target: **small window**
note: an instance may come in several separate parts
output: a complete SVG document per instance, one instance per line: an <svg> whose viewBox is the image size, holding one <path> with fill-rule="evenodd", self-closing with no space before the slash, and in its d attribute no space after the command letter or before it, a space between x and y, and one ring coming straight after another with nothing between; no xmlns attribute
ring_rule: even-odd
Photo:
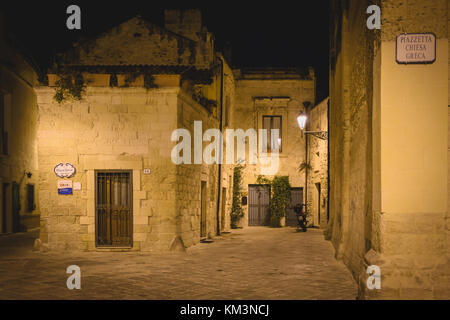
<svg viewBox="0 0 450 320"><path fill-rule="evenodd" d="M265 142L265 144L267 148L267 152L270 152L278 146L279 148L279 152L283 151L282 150L282 117L280 116L263 116L263 129L268 131L267 132L267 139ZM277 139L275 135L272 138L272 130L279 130L279 133Z"/></svg>
<svg viewBox="0 0 450 320"><path fill-rule="evenodd" d="M27 212L31 212L35 210L36 209L35 198L35 186L32 184L27 184L26 188L27 202Z"/></svg>

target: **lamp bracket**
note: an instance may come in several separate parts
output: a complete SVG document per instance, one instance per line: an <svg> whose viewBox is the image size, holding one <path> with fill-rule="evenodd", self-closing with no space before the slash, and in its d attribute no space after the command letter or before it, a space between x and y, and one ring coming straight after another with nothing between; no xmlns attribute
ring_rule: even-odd
<svg viewBox="0 0 450 320"><path fill-rule="evenodd" d="M306 134L310 134L320 139L324 140L328 140L328 132L326 131L307 131L303 132Z"/></svg>

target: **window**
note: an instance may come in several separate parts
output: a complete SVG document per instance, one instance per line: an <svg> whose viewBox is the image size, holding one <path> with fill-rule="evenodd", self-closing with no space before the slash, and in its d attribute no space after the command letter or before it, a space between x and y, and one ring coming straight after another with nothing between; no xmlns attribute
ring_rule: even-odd
<svg viewBox="0 0 450 320"><path fill-rule="evenodd" d="M263 116L263 129L268 131L267 132L267 140L265 140L264 144L265 144L267 148L267 152L271 152L271 150L277 148L275 147L279 146L279 152L283 151L282 150L282 117L280 116ZM279 133L277 138L275 134L272 138L272 130L279 130ZM272 141L275 140L276 138L276 141Z"/></svg>
<svg viewBox="0 0 450 320"><path fill-rule="evenodd" d="M35 210L36 209L35 198L35 188L33 184L27 184L26 189L27 208L27 212L31 212Z"/></svg>

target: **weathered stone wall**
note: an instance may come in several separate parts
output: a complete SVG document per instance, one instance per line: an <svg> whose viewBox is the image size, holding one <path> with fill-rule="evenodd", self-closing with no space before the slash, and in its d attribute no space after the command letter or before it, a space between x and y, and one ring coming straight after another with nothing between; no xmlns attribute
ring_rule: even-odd
<svg viewBox="0 0 450 320"><path fill-rule="evenodd" d="M327 213L328 215L328 141L309 135L308 138L308 157L311 167L308 174L308 202L307 204L308 208L307 212L313 214L313 222L314 226L322 227L326 227L328 223ZM309 123L308 130L313 131L328 131L328 103L329 99L327 98L309 111ZM320 198L319 195L319 184L320 186Z"/></svg>
<svg viewBox="0 0 450 320"><path fill-rule="evenodd" d="M201 194L201 181L206 182L206 194L207 198L206 213L206 235L210 238L214 237L217 233L218 222L217 217L218 185L218 164L206 164L204 159L202 164L182 164L177 167L177 204L179 233L185 246L189 246L198 243L200 238ZM232 111L234 96L234 80L231 70L228 65L224 62L223 79L219 73L214 79L214 84L210 87L216 90L211 95L218 102L218 106L212 113L192 100L187 94L180 94L178 109L178 127L189 130L194 144L194 121L202 121L202 134L209 129L219 129L221 95L224 103L222 113L222 126L226 128L227 113ZM223 160L221 168L221 185L219 213L219 226L222 232L230 229L230 212L232 201L231 189L232 185L231 178L234 165L227 164ZM224 148L221 158L225 158L226 146L223 142ZM210 142L202 142L203 151ZM223 92L219 91L223 80ZM225 199L222 198L224 187L225 189ZM224 200L226 205L221 206ZM192 152L192 162L194 156Z"/></svg>
<svg viewBox="0 0 450 320"><path fill-rule="evenodd" d="M369 5L367 1L332 2L333 12L338 12L336 19L332 19L334 34L332 34L331 63L329 134L330 152L330 221L327 232L336 248L337 258L342 259L357 278L363 262L365 253L372 247L378 246L372 240L371 222L373 213L372 206L372 137L371 122L373 87L373 63L377 32L369 31L366 27L366 9Z"/></svg>
<svg viewBox="0 0 450 320"><path fill-rule="evenodd" d="M177 209L180 228L180 235L186 247L199 242L200 238L201 197L201 181L206 182L206 236L213 237L217 234L216 214L217 194L218 164L209 165L204 162L201 164L183 164L177 166ZM218 128L218 120L204 108L185 95L180 95L178 110L178 127L188 129L191 134L192 140L194 142L194 121L202 121L202 133L211 128ZM202 150L210 143L202 142ZM192 160L195 155L192 151Z"/></svg>
<svg viewBox="0 0 450 320"><path fill-rule="evenodd" d="M267 72L249 74L236 70L235 74L236 80L236 98L232 121L234 129L254 129L258 132L262 127L262 115L273 115L282 116L282 150L279 156L279 167L276 175L289 176L291 187L305 187L305 174L298 169L301 163L305 158L305 136L301 134L297 121L297 117L304 108L303 102L314 103L315 91L313 78L309 79L302 79L297 75L293 75L286 72L280 74ZM255 165L248 164L248 147L246 153L246 164L243 174L243 188L247 194L249 184L256 184L257 177L261 174L261 168L267 167L259 163ZM245 215L241 222L243 227L248 226L248 206L244 206Z"/></svg>
<svg viewBox="0 0 450 320"><path fill-rule="evenodd" d="M37 82L37 76L31 65L7 39L5 29L0 32L0 98L3 99L5 129L7 133L8 154L4 155L0 150L0 195L4 192L8 203L2 204L3 197L0 197L0 233L2 229L3 215L6 215L6 223L5 232L13 232L12 209L12 183L19 183L20 195L20 223L23 227L38 227L32 223L39 215L39 206L29 212L26 200L26 184L36 184L39 176L37 158L37 146L36 142L38 111L33 85ZM29 179L25 172L29 172L33 175ZM7 210L3 212L3 204Z"/></svg>
<svg viewBox="0 0 450 320"><path fill-rule="evenodd" d="M139 17L134 17L103 34L86 42L78 44L64 55L64 62L69 65L99 66L112 66L125 65L129 66L138 65L171 66L182 66L193 65L200 69L210 67L213 59L213 42L211 34L206 34L200 39L192 40L155 25Z"/></svg>
<svg viewBox="0 0 450 320"><path fill-rule="evenodd" d="M402 1L392 0L378 2L382 9L381 31L371 31L366 28L366 8L374 2L366 1L332 1L331 67L330 108L330 205L331 222L327 233L336 248L337 257L343 260L359 283L361 298L448 298L448 247L446 234L447 200L447 133L448 72L447 1ZM434 32L437 37L437 61L430 65L400 65L395 62L395 37L402 32ZM368 290L366 284L366 267L372 264L381 266L382 290Z"/></svg>
<svg viewBox="0 0 450 320"><path fill-rule="evenodd" d="M124 169L133 170L133 249L150 251L167 250L176 237L176 226L173 222L176 216L175 198L176 194L176 168L170 158L171 150L174 145L170 140L172 131L177 127L177 109L179 88L164 88L148 90L141 88L103 88L88 87L84 98L81 102L68 101L58 105L53 99L54 89L47 87L35 88L38 95L39 114L39 161L40 175L39 188L41 209L41 240L49 245L50 249L74 249L95 250L95 221L94 169ZM74 195L58 195L57 186L58 177L53 172L54 166L60 162L73 164L78 171L71 180L82 183L82 191L74 191ZM144 167L152 170L148 176L142 173Z"/></svg>

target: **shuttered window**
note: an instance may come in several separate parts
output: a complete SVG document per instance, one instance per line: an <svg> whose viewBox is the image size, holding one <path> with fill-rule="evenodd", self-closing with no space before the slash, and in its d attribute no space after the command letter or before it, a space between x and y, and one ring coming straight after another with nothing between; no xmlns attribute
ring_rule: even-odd
<svg viewBox="0 0 450 320"><path fill-rule="evenodd" d="M277 147L279 147L279 152L283 151L282 150L282 116L263 116L263 129L267 131L267 137L264 141L264 144L267 148L267 152L270 152ZM272 135L272 130L276 130L275 129L279 131L277 138L276 135Z"/></svg>

